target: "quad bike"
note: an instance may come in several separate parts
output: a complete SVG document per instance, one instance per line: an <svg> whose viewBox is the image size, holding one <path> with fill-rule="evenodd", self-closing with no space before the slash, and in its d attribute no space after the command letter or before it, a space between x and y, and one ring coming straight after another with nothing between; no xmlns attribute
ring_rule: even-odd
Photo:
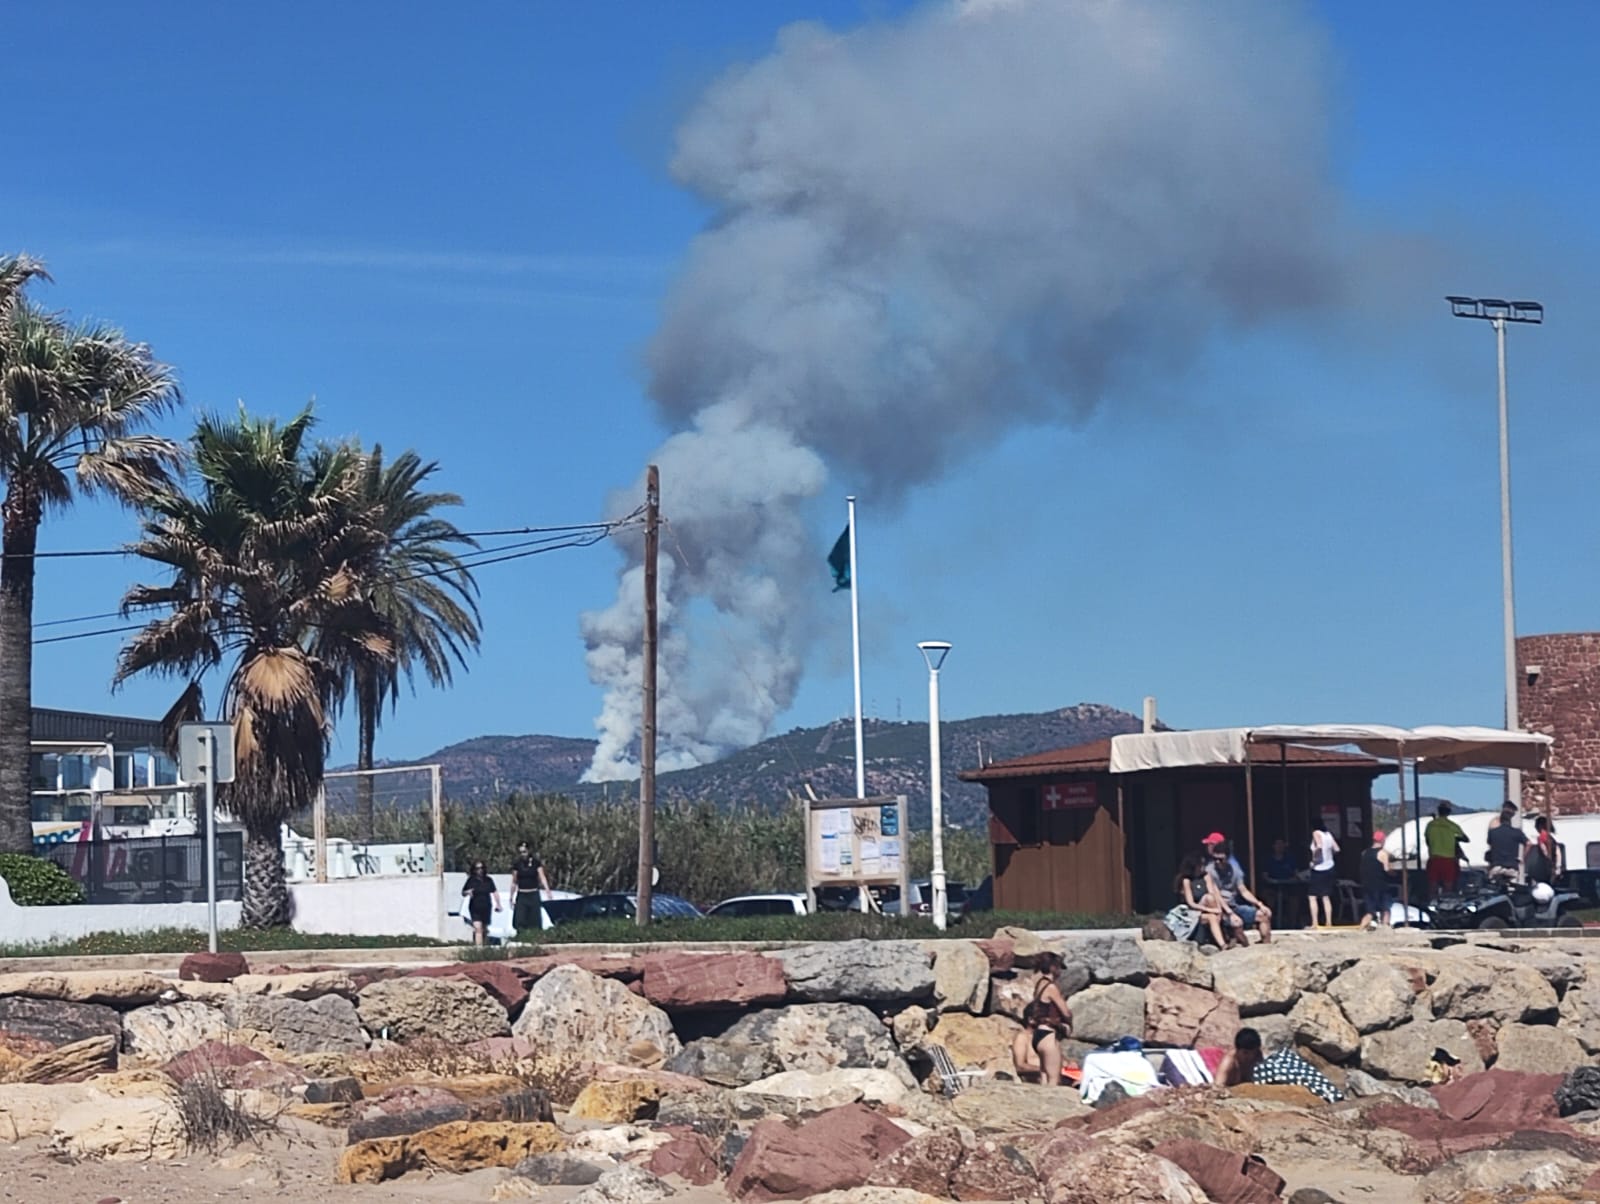
<svg viewBox="0 0 1600 1204"><path fill-rule="evenodd" d="M1434 928L1501 930L1513 928L1579 928L1582 922L1575 913L1584 906L1583 897L1575 891L1555 889L1546 884L1519 884L1503 873L1473 869L1464 871L1456 889L1439 895L1429 908Z"/></svg>

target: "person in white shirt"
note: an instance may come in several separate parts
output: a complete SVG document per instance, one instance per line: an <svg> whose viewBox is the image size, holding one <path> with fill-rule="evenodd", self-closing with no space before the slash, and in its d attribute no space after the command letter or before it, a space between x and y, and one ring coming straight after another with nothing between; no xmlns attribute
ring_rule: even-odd
<svg viewBox="0 0 1600 1204"><path fill-rule="evenodd" d="M1333 834L1327 830L1319 828L1312 833L1310 846L1311 862L1308 886L1308 895L1312 930L1319 928L1319 902L1326 927L1333 927L1333 898L1338 886L1334 859L1340 848Z"/></svg>

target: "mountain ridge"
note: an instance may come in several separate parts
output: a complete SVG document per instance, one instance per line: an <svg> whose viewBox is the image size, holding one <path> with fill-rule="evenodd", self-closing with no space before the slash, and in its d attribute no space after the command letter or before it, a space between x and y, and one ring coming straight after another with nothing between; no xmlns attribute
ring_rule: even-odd
<svg viewBox="0 0 1600 1204"><path fill-rule="evenodd" d="M657 774L657 791L660 801L713 801L722 805L777 806L812 789L820 798L855 794L853 721L847 717L817 727L795 728L706 765ZM579 783L597 744L593 739L533 734L471 737L414 760L383 762L384 768L441 763L445 797L465 805L494 803L510 792L558 793L588 801L636 798L637 782ZM984 762L1038 753L1141 730L1140 717L1101 703L1081 703L1048 711L989 715L941 720L946 816L950 826L972 826L984 821L987 813L986 791L978 785L961 782L956 774ZM926 818L929 758L927 723L869 718L863 721L867 792L876 795L906 794L916 818Z"/></svg>

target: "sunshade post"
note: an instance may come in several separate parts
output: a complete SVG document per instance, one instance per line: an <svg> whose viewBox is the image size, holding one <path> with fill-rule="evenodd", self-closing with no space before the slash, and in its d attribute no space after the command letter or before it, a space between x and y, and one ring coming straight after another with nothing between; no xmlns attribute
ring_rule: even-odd
<svg viewBox="0 0 1600 1204"><path fill-rule="evenodd" d="M1405 835L1407 822L1406 803L1404 745L1397 746L1397 777L1399 805L1399 817L1402 835L1402 914L1406 923L1410 925L1409 892L1409 868L1406 857ZM1421 861L1419 849L1419 866Z"/></svg>
<svg viewBox="0 0 1600 1204"><path fill-rule="evenodd" d="M1247 734L1244 744L1244 755L1247 819L1247 848L1248 864L1247 877L1252 893L1256 891L1255 822L1253 785L1253 774L1251 754L1251 742Z"/></svg>

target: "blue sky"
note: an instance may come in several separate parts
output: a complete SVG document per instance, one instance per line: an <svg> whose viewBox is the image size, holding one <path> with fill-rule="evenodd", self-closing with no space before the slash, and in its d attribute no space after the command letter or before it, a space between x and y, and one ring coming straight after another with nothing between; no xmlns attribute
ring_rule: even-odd
<svg viewBox="0 0 1600 1204"><path fill-rule="evenodd" d="M1036 710L1093 699L1136 710L1146 693L1181 727L1281 721L1499 722L1501 678L1493 343L1488 327L1449 320L1443 293L1537 297L1549 308L1544 329L1512 331L1511 362L1519 630L1595 629L1600 516L1594 504L1596 305L1599 110L1590 94L1600 9L1575 2L1516 8L1480 2L1310 6L1330 49L1336 174L1356 219L1396 249L1370 301L1313 329L1268 327L1209 345L1195 369L1154 397L1115 398L1082 425L1017 429L888 513L862 500L862 592L867 710L888 718L926 713L918 638L954 642L943 683L947 715ZM315 395L324 432L414 448L443 464L441 483L467 496L460 523L472 529L589 521L668 433L644 397L640 356L677 263L707 215L665 172L675 118L727 64L763 55L791 20L846 27L903 10L895 3L319 5L112 4L14 5L6 39L29 50L8 65L8 126L25 131L0 194L0 246L44 256L57 281L39 294L50 305L116 321L179 369L190 405L288 413ZM602 547L483 569L485 648L453 692L408 698L380 734L379 755L405 758L478 733L589 733L600 695L585 674L577 614L610 602L618 560ZM108 693L117 636L40 646L34 676L40 705L142 713L162 711L177 687L153 680ZM137 565L91 559L44 564L36 607L41 623L112 610ZM840 594L835 638L824 640L783 727L825 721L850 709L848 607ZM47 522L43 548L113 547L133 533L131 517L88 506ZM836 479L837 508L813 514L820 590L851 482Z"/></svg>

